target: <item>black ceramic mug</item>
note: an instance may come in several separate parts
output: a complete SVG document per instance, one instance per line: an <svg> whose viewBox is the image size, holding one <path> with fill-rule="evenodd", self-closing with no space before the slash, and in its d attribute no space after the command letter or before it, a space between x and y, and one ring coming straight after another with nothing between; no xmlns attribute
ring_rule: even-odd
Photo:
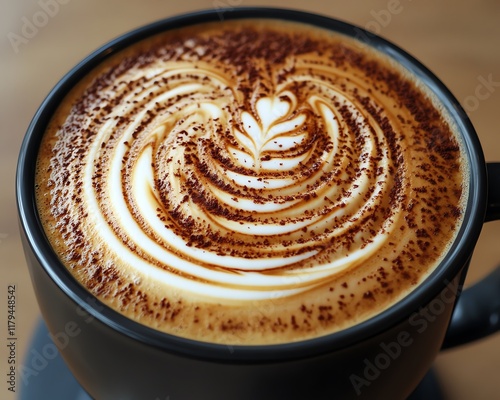
<svg viewBox="0 0 500 400"><path fill-rule="evenodd" d="M144 400L191 399L327 399L338 398L401 399L410 395L429 369L440 349L457 345L496 332L499 326L500 300L500 269L460 295L469 262L484 222L500 218L500 163L486 163L474 128L456 99L436 77L416 60L394 45L360 28L325 17L296 11L260 8L237 9L200 12L160 21L124 35L101 48L80 63L59 82L42 104L29 127L20 152L17 174L17 198L22 238L34 289L43 317L66 363L85 390L95 399L139 399ZM100 62L131 44L165 30L222 19L256 18L274 18L301 22L343 33L362 41L388 55L412 73L435 94L451 117L463 139L470 169L468 202L464 220L456 239L438 268L410 294L386 311L351 328L330 335L296 343L252 346L229 346L199 342L169 335L146 327L124 317L92 297L72 276L59 260L45 237L36 209L34 187L35 163L41 138L51 116L68 91L87 73Z"/></svg>

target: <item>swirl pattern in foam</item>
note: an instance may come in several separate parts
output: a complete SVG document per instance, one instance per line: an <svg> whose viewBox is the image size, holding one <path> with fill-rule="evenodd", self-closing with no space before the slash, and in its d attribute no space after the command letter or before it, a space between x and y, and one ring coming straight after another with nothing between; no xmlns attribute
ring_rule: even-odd
<svg viewBox="0 0 500 400"><path fill-rule="evenodd" d="M42 219L65 263L89 289L123 313L162 330L212 341L251 341L274 342L292 340L343 328L371 314L375 297L377 310L383 309L417 283L435 266L453 236L463 202L460 148L442 115L408 78L359 44L326 33L284 26L271 28L267 23L227 23L182 30L161 36L112 59L83 82L54 119L45 145L50 156L40 162L39 197ZM299 324L296 312L306 316Z"/></svg>

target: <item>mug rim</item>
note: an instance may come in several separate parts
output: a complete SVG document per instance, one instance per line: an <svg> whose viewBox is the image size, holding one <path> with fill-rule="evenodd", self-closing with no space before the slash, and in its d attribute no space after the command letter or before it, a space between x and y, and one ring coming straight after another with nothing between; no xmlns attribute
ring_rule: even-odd
<svg viewBox="0 0 500 400"><path fill-rule="evenodd" d="M487 186L485 161L479 139L466 113L447 87L426 66L395 44L356 25L333 18L300 10L265 7L239 7L235 8L196 11L162 19L127 32L101 46L72 68L51 90L36 112L28 128L21 146L16 173L16 198L20 225L35 257L42 268L56 284L69 298L99 321L112 329L141 342L182 356L221 362L276 362L320 355L352 345L374 336L407 319L423 305L427 304L443 290L469 261L483 224L486 207ZM47 239L39 218L35 198L34 173L39 144L46 127L55 110L71 88L95 67L108 57L141 40L165 31L201 23L248 18L275 19L302 23L344 34L360 41L359 35L363 35L364 43L388 56L410 72L430 91L435 95L456 126L456 131L461 137L469 168L468 198L462 224L449 250L438 266L414 289L391 307L354 326L325 335L300 341L275 344L245 345L230 345L198 341L177 336L156 330L126 317L103 303L80 284L58 258Z"/></svg>

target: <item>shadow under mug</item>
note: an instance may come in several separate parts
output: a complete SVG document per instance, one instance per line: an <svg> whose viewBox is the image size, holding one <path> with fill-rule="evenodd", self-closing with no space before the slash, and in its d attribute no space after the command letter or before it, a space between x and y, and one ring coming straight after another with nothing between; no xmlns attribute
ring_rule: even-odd
<svg viewBox="0 0 500 400"><path fill-rule="evenodd" d="M498 331L500 308L500 269L495 270L476 285L460 294L472 253L484 222L500 219L500 163L486 163L478 138L466 114L447 88L427 69L411 56L387 41L353 25L321 16L298 11L266 8L238 8L234 9L204 11L166 19L135 30L105 45L82 61L55 86L38 110L27 131L19 156L16 186L21 235L34 290L44 319L67 365L85 390L95 399L139 399L144 400L187 399L328 399L337 398L402 399L409 395L422 379L440 350L485 336ZM240 18L272 18L303 22L335 31L358 39L388 55L411 72L436 95L452 118L465 144L465 155L470 165L469 197L464 220L456 239L440 266L409 295L381 314L344 331L296 343L253 346L231 346L199 342L162 333L130 320L93 298L71 275L61 263L46 239L36 209L34 187L35 164L41 137L54 111L65 95L84 75L106 58L133 43L162 31L205 22Z"/></svg>

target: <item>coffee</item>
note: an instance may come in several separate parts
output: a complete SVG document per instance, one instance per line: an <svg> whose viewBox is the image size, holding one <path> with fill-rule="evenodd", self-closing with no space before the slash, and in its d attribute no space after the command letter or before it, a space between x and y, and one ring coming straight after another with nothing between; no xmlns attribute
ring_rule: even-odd
<svg viewBox="0 0 500 400"><path fill-rule="evenodd" d="M466 202L466 161L462 156L462 145L439 102L408 72L366 45L345 36L306 25L271 20L243 20L197 25L167 32L136 44L106 60L72 90L53 117L40 147L37 175L37 205L45 231L55 251L77 280L99 299L130 318L155 329L197 340L230 344L272 344L312 338L350 327L383 311L404 297L434 270L457 235Z"/></svg>

